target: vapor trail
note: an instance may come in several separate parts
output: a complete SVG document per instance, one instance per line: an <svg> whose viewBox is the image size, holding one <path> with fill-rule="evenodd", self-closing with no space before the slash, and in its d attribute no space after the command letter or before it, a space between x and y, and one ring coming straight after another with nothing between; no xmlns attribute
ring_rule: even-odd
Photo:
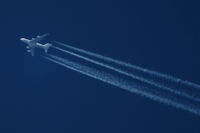
<svg viewBox="0 0 200 133"><path fill-rule="evenodd" d="M139 66L128 63L118 60L105 56L98 54L82 49L78 48L62 43L56 41L54 41L58 44L73 50L86 54L90 56L92 56L103 60L106 61L117 64L118 65L123 66L128 68L133 69L140 71L144 73L147 73L153 76L155 76L163 78L169 80L169 81L184 85L190 86L199 90L200 90L200 85L197 84L186 80L183 80L179 78L174 77L170 75L165 74L151 70L144 68L143 68Z"/></svg>
<svg viewBox="0 0 200 133"><path fill-rule="evenodd" d="M187 102L182 102L176 99L166 95L162 95L154 90L149 91L151 89L136 85L136 83L126 80L108 73L91 68L87 66L82 65L78 63L73 62L59 57L51 55L47 55L43 57L55 63L65 67L72 70L76 71L80 73L99 80L109 84L134 93L144 96L153 100L173 106L190 112L200 116L200 112L199 107L195 106L191 104L185 103Z"/></svg>
<svg viewBox="0 0 200 133"><path fill-rule="evenodd" d="M79 58L95 64L109 69L119 73L125 75L142 82L159 88L164 90L168 91L177 95L180 95L186 98L187 98L191 99L189 100L200 101L200 99L194 96L184 92L177 90L174 89L166 86L161 83L157 82L153 80L147 79L125 71L120 69L121 68L116 68L112 66L108 65L98 61L96 61L90 58L77 54L73 52L71 52L67 50L65 50L55 46L51 46L54 48L58 50L69 54L75 56Z"/></svg>

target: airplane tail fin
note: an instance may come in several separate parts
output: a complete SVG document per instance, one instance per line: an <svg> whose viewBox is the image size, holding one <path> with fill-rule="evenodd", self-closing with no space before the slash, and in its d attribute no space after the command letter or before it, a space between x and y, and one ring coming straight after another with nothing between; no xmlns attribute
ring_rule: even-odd
<svg viewBox="0 0 200 133"><path fill-rule="evenodd" d="M44 45L45 54L46 53L47 53L50 46L51 48L52 44L48 43Z"/></svg>

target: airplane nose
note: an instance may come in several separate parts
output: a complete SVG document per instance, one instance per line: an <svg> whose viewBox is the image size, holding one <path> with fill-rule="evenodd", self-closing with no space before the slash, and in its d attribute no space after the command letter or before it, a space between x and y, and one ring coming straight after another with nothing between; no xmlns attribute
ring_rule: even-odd
<svg viewBox="0 0 200 133"><path fill-rule="evenodd" d="M26 39L24 38L20 38L20 41L24 42L25 43L26 43Z"/></svg>

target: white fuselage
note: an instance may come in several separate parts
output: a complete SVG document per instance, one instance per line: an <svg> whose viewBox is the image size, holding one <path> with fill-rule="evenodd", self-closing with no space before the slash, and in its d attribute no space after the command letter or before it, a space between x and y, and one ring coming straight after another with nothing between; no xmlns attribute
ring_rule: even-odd
<svg viewBox="0 0 200 133"><path fill-rule="evenodd" d="M37 42L31 42L31 40L25 38L21 38L20 40L28 45L28 47L33 48L37 47L38 48L44 48L46 46L42 44Z"/></svg>

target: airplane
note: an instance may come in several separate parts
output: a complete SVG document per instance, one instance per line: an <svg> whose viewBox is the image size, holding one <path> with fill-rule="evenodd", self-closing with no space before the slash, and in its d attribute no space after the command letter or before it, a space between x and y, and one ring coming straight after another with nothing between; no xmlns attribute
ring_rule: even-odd
<svg viewBox="0 0 200 133"><path fill-rule="evenodd" d="M34 56L35 48L39 48L44 49L45 53L47 53L50 46L51 48L52 44L48 43L44 44L38 43L41 41L50 34L47 33L45 34L44 34L40 36L36 36L36 38L32 38L31 40L24 38L20 38L20 40L26 44L27 44L26 49L27 47L27 52L31 53L32 56Z"/></svg>

